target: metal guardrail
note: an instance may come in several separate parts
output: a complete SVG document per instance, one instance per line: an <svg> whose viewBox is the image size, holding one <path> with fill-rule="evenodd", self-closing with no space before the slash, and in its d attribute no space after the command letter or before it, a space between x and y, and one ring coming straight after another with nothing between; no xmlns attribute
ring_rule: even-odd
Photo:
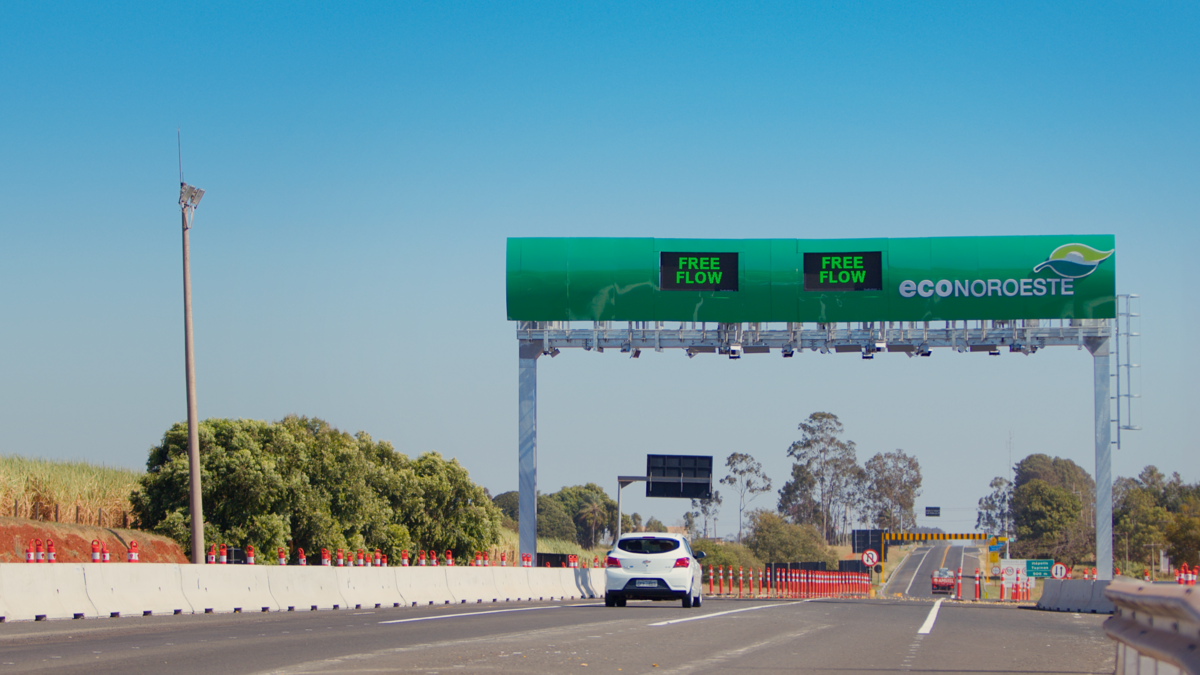
<svg viewBox="0 0 1200 675"><path fill-rule="evenodd" d="M1200 675L1200 594L1196 587L1123 581L1115 581L1107 587L1105 594L1116 606L1116 613L1103 624L1106 634L1118 643L1115 673L1119 675L1165 675L1173 673Z"/></svg>

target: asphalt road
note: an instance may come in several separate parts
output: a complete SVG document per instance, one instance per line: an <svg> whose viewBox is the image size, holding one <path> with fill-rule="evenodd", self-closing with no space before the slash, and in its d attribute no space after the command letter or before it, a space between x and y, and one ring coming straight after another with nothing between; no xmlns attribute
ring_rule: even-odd
<svg viewBox="0 0 1200 675"><path fill-rule="evenodd" d="M940 604L931 621L935 602L890 600L826 600L802 602L708 600L702 608L685 610L676 603L631 602L627 608L604 608L602 603L552 604L543 603L258 614L145 617L0 625L0 675L4 673L270 673L542 673L560 675L566 672L641 673L910 673L1112 673L1114 647L1100 629L1104 617L952 603Z"/></svg>
<svg viewBox="0 0 1200 675"><path fill-rule="evenodd" d="M931 584L933 572L942 567L947 567L954 573L960 566L963 571L963 583L962 592L964 598L972 598L974 591L974 570L978 568L983 569L980 563L982 556L977 545L946 542L932 542L928 545L917 547L892 574L882 593L887 597L893 597L897 594L907 597L933 599ZM935 597L946 597L943 593Z"/></svg>

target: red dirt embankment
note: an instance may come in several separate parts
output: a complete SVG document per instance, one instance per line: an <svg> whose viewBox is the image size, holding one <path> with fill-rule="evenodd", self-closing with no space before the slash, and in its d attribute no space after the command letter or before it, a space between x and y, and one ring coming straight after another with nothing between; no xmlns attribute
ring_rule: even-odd
<svg viewBox="0 0 1200 675"><path fill-rule="evenodd" d="M25 551L32 539L41 539L44 546L48 539L55 543L57 562L91 562L91 540L97 540L102 544L107 544L112 562L125 562L129 543L136 540L138 546L140 563L189 563L188 559L175 541L159 535L136 530L56 523L0 516L0 562L5 563L25 562Z"/></svg>

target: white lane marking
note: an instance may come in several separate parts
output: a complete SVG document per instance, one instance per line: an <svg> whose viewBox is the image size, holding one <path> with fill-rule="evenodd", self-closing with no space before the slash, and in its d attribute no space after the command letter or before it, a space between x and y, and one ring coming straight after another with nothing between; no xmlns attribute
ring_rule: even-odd
<svg viewBox="0 0 1200 675"><path fill-rule="evenodd" d="M786 602L781 604L763 605L739 609L731 610L687 618L654 623L648 625L653 627L669 625L705 619L736 613L776 607L787 606Z"/></svg>
<svg viewBox="0 0 1200 675"><path fill-rule="evenodd" d="M905 595L910 595L911 587L919 571L925 560L933 548L927 549L921 560L917 565L912 577L907 587L906 588Z"/></svg>
<svg viewBox="0 0 1200 675"><path fill-rule="evenodd" d="M939 599L935 603L923 624L918 631L918 635L930 634L936 620L943 599Z"/></svg>
<svg viewBox="0 0 1200 675"><path fill-rule="evenodd" d="M378 624L395 624L413 622L470 617L491 614L527 611L548 610L561 608L558 606L550 606L548 607L536 607L508 609L445 615L396 620L382 621Z"/></svg>

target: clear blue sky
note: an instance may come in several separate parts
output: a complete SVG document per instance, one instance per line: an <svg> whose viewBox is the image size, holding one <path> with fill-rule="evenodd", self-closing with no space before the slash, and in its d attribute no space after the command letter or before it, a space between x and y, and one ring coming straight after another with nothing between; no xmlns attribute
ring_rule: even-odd
<svg viewBox="0 0 1200 675"><path fill-rule="evenodd" d="M1118 290L1143 295L1140 425L1113 459L1116 475L1134 475L1147 463L1200 481L1196 426L1199 320L1195 271L1200 242L1200 7L1195 3L388 3L355 5L237 3L104 5L9 2L0 10L0 452L139 467L169 425L185 418L176 128L182 127L186 179L208 190L191 235L200 416L274 419L297 412L389 440L410 456L432 449L457 458L493 493L516 488L516 342L504 308L504 245L508 236L817 237L1109 233L1117 235ZM781 487L791 466L784 453L803 417L819 409L840 415L862 458L899 447L918 456L926 474L921 505L942 505L944 529L968 528L989 480L1009 467L1006 442L1013 435L1015 460L1035 451L1071 458L1092 472L1091 362L1086 352L1060 348L1029 357L939 354L930 359L805 355L689 360L681 354L568 353L540 365L540 488L596 481L613 490L615 474L641 471L646 452L752 453ZM638 497L632 487L628 508L674 523L684 503ZM727 505L720 530L730 532L736 515Z"/></svg>

